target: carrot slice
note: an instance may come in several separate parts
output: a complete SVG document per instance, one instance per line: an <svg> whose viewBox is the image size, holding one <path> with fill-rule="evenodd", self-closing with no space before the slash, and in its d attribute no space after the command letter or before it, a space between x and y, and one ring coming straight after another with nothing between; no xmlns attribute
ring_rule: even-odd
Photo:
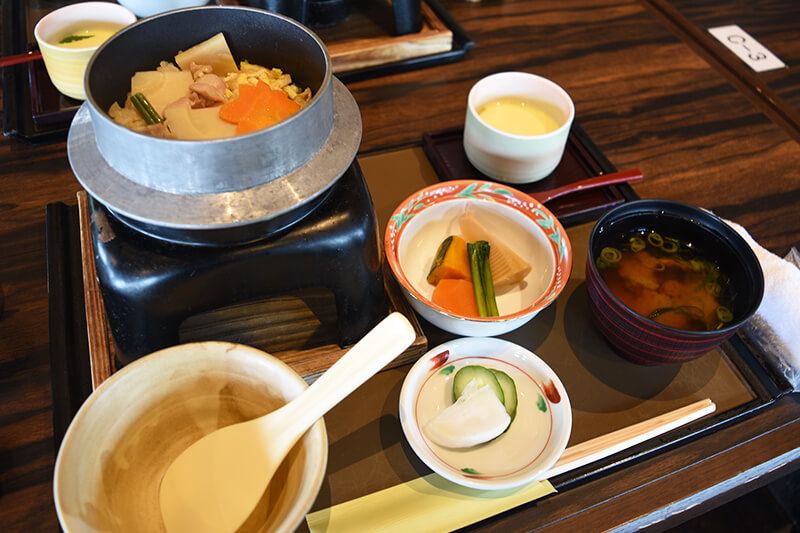
<svg viewBox="0 0 800 533"><path fill-rule="evenodd" d="M266 83L259 81L255 87L247 85L241 85L239 89L240 97L225 104L220 109L220 118L226 121L237 124L237 135L269 126L289 116L299 110L300 106L289 98L284 91L271 89Z"/></svg>
<svg viewBox="0 0 800 533"><path fill-rule="evenodd" d="M257 86L253 86L245 84L239 86L239 98L230 101L221 106L219 114L220 118L228 122L236 124L249 115L258 103L259 94L264 92L264 88L268 86L262 82Z"/></svg>
<svg viewBox="0 0 800 533"><path fill-rule="evenodd" d="M476 317L480 316L477 305L472 281L462 279L446 278L439 281L433 292L432 299L433 302L451 312L463 316Z"/></svg>

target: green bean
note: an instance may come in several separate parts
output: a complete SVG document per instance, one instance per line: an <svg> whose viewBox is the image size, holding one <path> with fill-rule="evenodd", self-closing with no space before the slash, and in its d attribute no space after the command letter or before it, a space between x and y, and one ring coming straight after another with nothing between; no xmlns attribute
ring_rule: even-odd
<svg viewBox="0 0 800 533"><path fill-rule="evenodd" d="M139 92L131 96L131 102L148 125L161 123L164 121L152 106L143 93Z"/></svg>
<svg viewBox="0 0 800 533"><path fill-rule="evenodd" d="M499 312L497 306L489 260L490 250L490 244L486 241L475 241L467 244L467 248L469 257L473 284L479 315L483 317L499 316Z"/></svg>

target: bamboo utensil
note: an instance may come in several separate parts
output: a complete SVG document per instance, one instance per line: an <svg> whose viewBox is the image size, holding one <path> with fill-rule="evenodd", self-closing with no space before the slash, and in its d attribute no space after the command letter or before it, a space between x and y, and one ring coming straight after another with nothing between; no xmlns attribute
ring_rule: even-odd
<svg viewBox="0 0 800 533"><path fill-rule="evenodd" d="M422 526L441 530L456 530L550 494L555 491L548 481L536 482L520 490L513 490L499 498L494 491L483 491L456 486L436 474L430 474L377 492L311 513L306 518L311 533L340 533L359 529L380 530L386 533L400 533L417 530ZM546 474L550 478L601 459L696 420L714 411L717 407L709 398L576 445L566 449L561 458Z"/></svg>
<svg viewBox="0 0 800 533"><path fill-rule="evenodd" d="M717 406L711 399L704 399L683 407L638 423L567 448L555 465L547 472L547 479L556 476L609 456L679 427L689 423L715 411Z"/></svg>

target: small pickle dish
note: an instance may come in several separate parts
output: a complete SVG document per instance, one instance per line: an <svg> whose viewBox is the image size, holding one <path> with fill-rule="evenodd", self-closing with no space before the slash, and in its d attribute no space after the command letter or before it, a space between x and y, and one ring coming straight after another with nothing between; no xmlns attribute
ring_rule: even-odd
<svg viewBox="0 0 800 533"><path fill-rule="evenodd" d="M529 350L503 339L480 337L464 337L447 342L432 349L417 361L407 375L400 393L399 413L403 430L413 450L431 469L454 483L475 489L490 490L510 489L538 480L545 479L566 448L572 429L572 412L567 392L558 377L545 362ZM449 409L457 409L457 404L468 405L460 398L454 401L461 373L466 373L465 382L480 374L471 371L477 367L505 378L500 380L504 406L511 420L499 435L473 445L453 447L452 442L443 442L433 428ZM480 421L471 419L472 414L460 413L456 422L471 435L482 425ZM478 418L487 419L486 409L478 409ZM450 441L458 430L450 432ZM486 387L491 387L488 379Z"/></svg>

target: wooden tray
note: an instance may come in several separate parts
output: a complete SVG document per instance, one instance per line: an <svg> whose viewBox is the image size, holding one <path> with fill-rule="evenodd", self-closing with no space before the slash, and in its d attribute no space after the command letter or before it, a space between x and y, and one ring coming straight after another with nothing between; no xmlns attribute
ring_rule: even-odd
<svg viewBox="0 0 800 533"><path fill-rule="evenodd" d="M427 2L421 1L422 26L419 32L402 35L392 35L387 33L385 29L378 27L374 21L380 19L380 13L372 14L381 6L380 2L364 3L367 10L354 10L349 19L338 26L328 29L317 30L326 45L331 56L334 73L338 75L348 72L372 67L436 54L449 51L453 48L453 31L440 19Z"/></svg>
<svg viewBox="0 0 800 533"><path fill-rule="evenodd" d="M307 290L299 293L274 297L250 304L234 306L189 318L181 329L180 336L182 342L213 340L236 342L262 349L277 357L296 371L310 385L346 352L347 347L342 348L335 343L336 333L335 307L328 295L319 291ZM81 190L77 195L82 269L92 387L96 388L117 370L115 360L116 349L110 329L96 272L87 192ZM385 368L392 368L414 361L427 351L427 340L414 313L401 293L390 271L384 267L384 278L390 311L399 311L409 319L418 336L412 345Z"/></svg>

